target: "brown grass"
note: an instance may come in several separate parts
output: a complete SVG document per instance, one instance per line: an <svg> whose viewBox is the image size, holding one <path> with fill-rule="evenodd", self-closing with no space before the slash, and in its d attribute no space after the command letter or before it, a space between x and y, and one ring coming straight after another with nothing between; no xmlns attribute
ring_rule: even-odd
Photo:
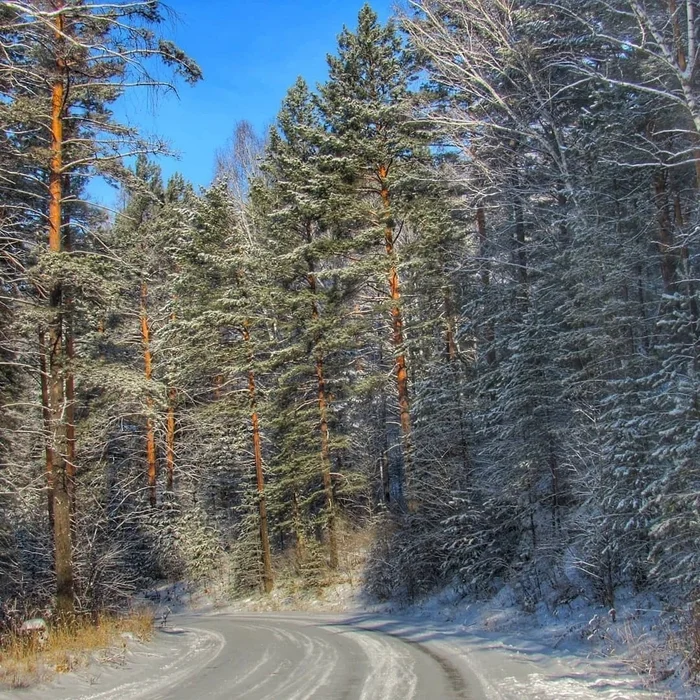
<svg viewBox="0 0 700 700"><path fill-rule="evenodd" d="M125 663L127 641L129 637L148 642L153 632L153 613L148 610L139 610L123 616L105 615L96 618L78 618L69 624L54 625L50 627L47 641L44 645L37 639L18 634L8 634L0 643L0 686L15 688L27 687L48 679L55 673L69 672L87 665L93 660L110 663Z"/></svg>

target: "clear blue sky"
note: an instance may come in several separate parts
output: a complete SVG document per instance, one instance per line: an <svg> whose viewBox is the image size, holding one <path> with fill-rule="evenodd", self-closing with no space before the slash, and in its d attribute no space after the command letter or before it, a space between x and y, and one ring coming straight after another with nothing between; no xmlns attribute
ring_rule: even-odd
<svg viewBox="0 0 700 700"><path fill-rule="evenodd" d="M165 159L161 163L165 177L177 170L196 185L207 185L212 177L215 151L226 143L237 121L248 120L261 133L273 122L287 90L300 74L313 86L326 78L326 54L336 52L338 34L344 25L354 30L362 0L165 0L180 18L173 23L167 23L164 32L198 62L204 73L204 80L193 87L183 84L179 85L179 99L172 95L155 97L145 91L135 90L121 100L117 110L119 118L140 127L146 133L163 137L179 155L179 160ZM375 0L370 3L383 22L389 18L395 0ZM95 182L92 188L96 197L106 203L114 200L114 193Z"/></svg>

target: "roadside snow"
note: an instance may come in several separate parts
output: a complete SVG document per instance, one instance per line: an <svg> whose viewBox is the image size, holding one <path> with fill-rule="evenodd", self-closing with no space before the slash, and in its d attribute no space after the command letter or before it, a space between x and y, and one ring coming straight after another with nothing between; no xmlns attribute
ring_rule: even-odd
<svg viewBox="0 0 700 700"><path fill-rule="evenodd" d="M223 637L215 632L167 626L158 630L153 643L128 645L118 664L93 664L80 671L56 676L50 684L43 684L21 692L21 697L27 700L43 700L48 697L54 700L131 700L158 691L163 691L178 684L197 671L205 664L217 657L224 645ZM0 691L0 700L16 700L20 691Z"/></svg>
<svg viewBox="0 0 700 700"><path fill-rule="evenodd" d="M310 593L295 593L278 588L269 596L252 596L221 608L227 612L270 612L303 611L309 613L347 613L368 626L372 618L380 630L418 643L428 636L450 646L461 646L473 661L470 672L478 674L495 695L535 697L545 700L579 700L583 698L604 698L608 700L628 700L639 698L690 700L700 697L698 689L685 686L679 670L683 659L669 657L667 636L673 633L660 600L650 595L633 595L628 591L619 591L615 612L589 601L581 592L563 601L539 603L531 613L523 612L512 589L506 585L488 602L468 602L457 591L449 587L425 600L409 605L371 603L362 597L357 586L344 584L324 589L320 598ZM496 684L487 680L475 658L488 665L490 659L480 651L500 649L521 660L511 675L504 669L489 669L489 675L501 678ZM211 599L199 600L216 608Z"/></svg>
<svg viewBox="0 0 700 700"><path fill-rule="evenodd" d="M671 673L660 601L654 598L621 593L614 613L591 603L581 594L557 605L539 604L530 614L522 611L512 590L505 586L490 602L466 602L457 591L449 589L408 607L394 604L371 605L359 595L357 587L345 583L322 591L322 596L276 589L271 596L253 596L227 605L214 587L191 591L181 584L163 586L148 593L145 599L157 609L156 622L179 612L196 611L205 617L221 613L262 612L305 614L323 624L351 626L355 629L380 632L414 643L437 655L453 659L480 682L492 698L535 698L539 700L584 700L589 697L605 700L689 700L700 697L696 689L684 687L680 675ZM208 630L172 627L173 618L148 646L129 641L118 663L94 665L79 672L60 676L50 685L20 692L28 700L131 700L176 686L219 655L224 645L223 636ZM395 675L396 669L384 667L373 646L378 638L367 636L360 639L378 677ZM0 700L16 698L17 694L0 693Z"/></svg>

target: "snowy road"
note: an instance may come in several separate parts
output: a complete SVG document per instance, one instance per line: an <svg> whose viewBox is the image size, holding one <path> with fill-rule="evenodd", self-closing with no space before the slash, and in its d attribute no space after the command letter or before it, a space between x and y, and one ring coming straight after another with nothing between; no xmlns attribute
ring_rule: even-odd
<svg viewBox="0 0 700 700"><path fill-rule="evenodd" d="M633 700L655 697L634 687L633 680L608 666L576 670L568 658L552 657L541 649L522 645L516 647L495 638L471 638L468 634L411 621L372 615L342 616L290 614L179 615L165 631L160 631L154 647L129 660L129 664L91 677L65 676L49 687L10 694L0 693L0 698L96 700L192 700L198 698L249 700L334 700L524 700L558 700L592 698L611 700Z"/></svg>

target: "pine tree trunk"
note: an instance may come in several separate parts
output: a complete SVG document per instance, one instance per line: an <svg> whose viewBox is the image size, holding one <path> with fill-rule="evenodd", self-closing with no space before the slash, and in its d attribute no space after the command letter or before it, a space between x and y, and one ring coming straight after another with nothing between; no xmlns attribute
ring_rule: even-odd
<svg viewBox="0 0 700 700"><path fill-rule="evenodd" d="M295 549L297 565L299 565L305 561L306 557L306 543L297 490L295 487L292 493L292 515L294 532L296 541L295 544Z"/></svg>
<svg viewBox="0 0 700 700"><path fill-rule="evenodd" d="M470 472L470 464L468 444L466 437L466 430L464 424L465 411L463 405L462 379L458 359L458 348L455 337L455 318L454 305L449 290L447 288L444 293L444 307L447 320L446 347L447 360L450 368L451 380L454 384L454 388L456 392L457 410L457 417L459 425L459 444L463 467L464 475Z"/></svg>
<svg viewBox="0 0 700 700"><path fill-rule="evenodd" d="M222 373L218 373L214 378L214 397L217 401L221 399L222 395L222 390L224 378Z"/></svg>
<svg viewBox="0 0 700 700"><path fill-rule="evenodd" d="M445 287L443 301L446 320L445 339L445 349L447 361L452 363L458 358L458 350L456 340L456 324L454 306L449 289Z"/></svg>
<svg viewBox="0 0 700 700"><path fill-rule="evenodd" d="M316 362L316 371L318 387L318 395L321 441L321 452L322 474L328 514L327 519L329 542L329 563L331 569L338 569L338 554L337 529L331 472L329 441L329 432L327 414L327 399L322 357L318 356Z"/></svg>
<svg viewBox="0 0 700 700"><path fill-rule="evenodd" d="M665 293L674 294L676 290L676 277L678 261L678 255L674 245L673 227L670 215L666 181L667 171L660 171L654 179L654 197L658 214L659 234L658 247L661 258L661 270Z"/></svg>
<svg viewBox="0 0 700 700"><path fill-rule="evenodd" d="M157 499L156 483L157 477L157 465L154 421L152 416L154 404L151 394L150 384L152 380L152 355L150 347L151 341L147 304L148 300L148 289L146 281L141 282L141 312L140 316L142 341L144 358L144 371L147 389L146 404L148 413L146 423L146 453L149 502L152 507L156 507Z"/></svg>
<svg viewBox="0 0 700 700"><path fill-rule="evenodd" d="M523 203L517 194L514 199L514 214L515 226L514 249L514 262L517 270L518 290L516 294L517 302L518 307L523 311L527 310L529 303L529 281L528 266L526 247L526 233L523 208Z"/></svg>
<svg viewBox="0 0 700 700"><path fill-rule="evenodd" d="M482 259L480 276L483 289L486 290L489 288L491 275L489 266L486 262L488 238L487 239L486 220L484 206L481 201L477 207L476 213L477 231L479 243L479 254ZM484 332L484 338L487 348L485 359L489 366L495 365L496 360L496 352L494 344L495 338L495 333L492 320L488 319L485 323Z"/></svg>
<svg viewBox="0 0 700 700"><path fill-rule="evenodd" d="M75 376L74 372L75 356L74 328L73 315L74 311L73 296L69 288L65 288L63 297L64 307L64 331L67 363L65 369L66 415L66 435L67 449L66 468L71 509L71 513L75 513L76 507L76 474L77 470L76 457L75 408ZM67 216L64 216L62 235L64 251L68 253L72 252L72 237ZM64 175L63 180L64 194L69 194L69 178Z"/></svg>
<svg viewBox="0 0 700 700"><path fill-rule="evenodd" d="M680 250L682 271L686 281L686 291L688 296L693 330L696 338L700 337L700 310L698 307L695 282L691 277L690 258L689 249L687 245L682 245ZM682 230L685 225L685 220L680 195L677 191L674 196L674 212L675 224L678 229Z"/></svg>
<svg viewBox="0 0 700 700"><path fill-rule="evenodd" d="M166 426L166 467L167 471L166 478L166 489L169 493L173 493L174 489L175 453L175 432L176 428L175 413L175 406L177 398L177 393L176 389L171 387L168 391L168 408Z"/></svg>
<svg viewBox="0 0 700 700"><path fill-rule="evenodd" d="M695 136L696 144L700 139L700 116L694 92L695 88L693 84L697 70L687 71L689 58L691 63L696 61L696 53L697 49L693 52L694 37L696 30L695 4L697 0L685 0L686 16L686 33L680 25L680 16L676 0L667 0L668 13L673 35L673 51L683 93L695 127ZM696 145L693 150L696 185L700 189L700 146ZM684 45L684 33L690 52L689 56Z"/></svg>
<svg viewBox="0 0 700 700"><path fill-rule="evenodd" d="M252 364L252 348L249 354L248 388L253 438L253 450L258 494L259 528L262 554L263 574L263 585L266 593L271 593L274 583L271 560L271 549L270 545L263 466L261 437L258 417L255 375ZM243 331L245 343L250 347L250 333L246 322Z"/></svg>
<svg viewBox="0 0 700 700"><path fill-rule="evenodd" d="M72 316L70 310L70 300L66 299L69 311L65 317L66 351L66 357L67 361L65 377L66 381L66 445L67 449L66 468L71 512L75 513L76 501L76 444L75 421L75 382L74 367L75 351Z"/></svg>
<svg viewBox="0 0 700 700"><path fill-rule="evenodd" d="M391 220L391 206L389 190L387 184L388 166L380 166L378 173L381 188L380 192L386 223L384 231L385 248L389 261L389 289L391 301L392 339L395 355L395 365L403 451L405 495L409 511L415 511L418 507L415 490L412 480L411 447L411 423L407 363L404 347L403 316L401 308L401 291L396 259L394 229Z"/></svg>
<svg viewBox="0 0 700 700"><path fill-rule="evenodd" d="M328 414L328 402L324 372L323 357L319 345L320 338L316 337L314 343L315 365L317 382L319 413L319 422L321 449L321 468L327 511L327 521L329 544L329 564L331 569L336 569L338 565L338 550L336 517L331 474L331 465L329 441ZM312 320L316 323L319 317L319 308L316 300L317 288L316 279L313 261L307 260L309 270L308 279L309 286L312 296ZM309 243L311 238L309 231Z"/></svg>
<svg viewBox="0 0 700 700"><path fill-rule="evenodd" d="M49 413L51 428L51 453L56 586L56 609L59 616L68 617L74 613L74 587L72 553L71 515L67 465L67 430L65 412L65 372L66 352L63 334L63 292L61 282L56 282L50 292L50 310L48 358L48 379ZM55 253L62 253L63 163L65 102L66 92L64 83L65 65L62 57L57 57L57 76L52 86L51 155L49 173L49 249ZM63 15L57 14L54 21L59 44L64 28ZM57 11L64 7L64 0L58 0L54 4Z"/></svg>
<svg viewBox="0 0 700 700"><path fill-rule="evenodd" d="M46 337L44 331L40 331L39 336L39 358L41 389L42 411L42 419L44 435L45 449L45 465L47 489L47 503L49 526L52 532L54 527L53 508L53 489L52 482L53 478L52 474L53 466L52 461L51 415L49 389L49 377L47 369L47 360Z"/></svg>

